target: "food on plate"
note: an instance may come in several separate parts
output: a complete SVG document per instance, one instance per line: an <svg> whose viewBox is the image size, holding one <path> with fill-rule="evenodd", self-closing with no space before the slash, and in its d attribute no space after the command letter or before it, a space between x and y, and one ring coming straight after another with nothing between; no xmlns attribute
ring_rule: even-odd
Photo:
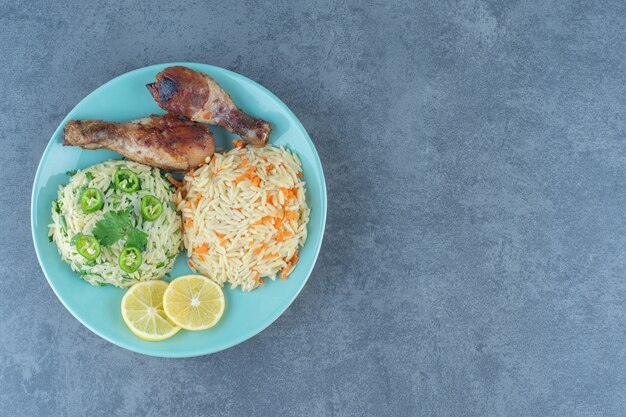
<svg viewBox="0 0 626 417"><path fill-rule="evenodd" d="M52 203L52 223L49 227L50 238L54 241L63 260L86 281L94 285L110 284L124 288L138 281L159 279L171 271L175 259L181 247L181 221L173 202L174 194L167 180L163 178L158 169L130 161L111 160L80 171L70 172L71 178L68 184L59 188L58 199Z"/></svg>
<svg viewBox="0 0 626 417"><path fill-rule="evenodd" d="M155 83L146 84L148 89L160 107L170 113L185 117L194 121L222 126L229 131L238 135L246 142L258 148L266 145L272 130L271 124L259 118L251 117L236 106L229 94L225 92L215 80L207 75L182 66L169 67L157 74Z"/></svg>
<svg viewBox="0 0 626 417"><path fill-rule="evenodd" d="M184 233L184 242L192 269L210 278L220 285L229 282L233 288L240 286L245 291L253 290L263 283L262 277L274 279L278 275L285 280L298 262L298 247L305 243L310 212L305 199L305 184L302 178L301 163L296 155L281 147L268 147L260 148L244 147L240 146L225 153L216 153L208 164L187 174L180 192L186 198L178 203L183 215Z"/></svg>
<svg viewBox="0 0 626 417"><path fill-rule="evenodd" d="M145 86L167 115L154 115L126 122L110 122L99 120L69 120L63 128L63 144L89 150L106 149L117 152L126 158L103 162L82 170L68 171L69 181L59 187L57 198L52 204L52 222L49 226L50 241L55 243L62 260L85 281L95 286L113 285L127 290L121 300L120 309L124 323L133 334L146 341L161 341L172 337L182 329L197 331L212 328L222 319L226 306L223 284L248 292L266 284L266 278L286 280L298 265L300 248L305 244L310 213L301 163L297 155L286 148L267 146L273 128L269 122L249 115L237 107L228 93L209 75L176 65L158 73L154 82ZM234 150L215 152L215 143L209 125L220 126L241 137L233 140ZM187 264L195 274L180 276L169 283L161 279L172 272L178 254L185 247ZM183 172L182 181L161 170ZM187 343L184 337L171 346ZM232 329L233 320L224 324ZM251 303L268 302L262 298Z"/></svg>
<svg viewBox="0 0 626 417"><path fill-rule="evenodd" d="M152 280L138 283L132 286L124 295L121 302L121 311L124 322L133 333L144 340L153 341L160 341L171 337L177 333L181 328L172 322L165 313L163 307L163 297L165 292L168 287L168 283L161 280Z"/></svg>
<svg viewBox="0 0 626 417"><path fill-rule="evenodd" d="M63 144L67 146L79 146L84 149L107 149L117 152L131 160L164 169L179 171L185 171L196 167L208 157L213 154L215 148L212 134L207 125L182 119L173 115L156 116L156 115L124 123L116 123L97 120L72 120L67 122L63 132Z"/></svg>
<svg viewBox="0 0 626 417"><path fill-rule="evenodd" d="M225 299L221 288L211 280L201 275L186 275L174 279L166 289L163 298L163 307L166 315L171 321L186 330L204 330L213 327L221 318L225 308Z"/></svg>

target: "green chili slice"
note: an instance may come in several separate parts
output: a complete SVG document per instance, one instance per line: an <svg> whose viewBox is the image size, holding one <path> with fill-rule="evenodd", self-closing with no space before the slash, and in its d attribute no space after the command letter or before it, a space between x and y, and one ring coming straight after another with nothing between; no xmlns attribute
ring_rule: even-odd
<svg viewBox="0 0 626 417"><path fill-rule="evenodd" d="M83 192L80 198L81 207L84 213L92 213L97 211L102 208L104 203L103 199L103 195L101 191L95 188L86 188Z"/></svg>
<svg viewBox="0 0 626 417"><path fill-rule="evenodd" d="M101 246L94 236L86 235L81 235L76 238L76 246L78 253L84 257L89 260L94 260L100 255L101 251Z"/></svg>
<svg viewBox="0 0 626 417"><path fill-rule="evenodd" d="M161 201L153 195L144 195L141 201L141 211L143 219L147 221L153 221L157 219L161 215L163 208Z"/></svg>
<svg viewBox="0 0 626 417"><path fill-rule="evenodd" d="M119 265L122 270L129 273L135 272L139 267L141 265L142 261L141 251L134 247L130 246L123 249L119 256Z"/></svg>
<svg viewBox="0 0 626 417"><path fill-rule="evenodd" d="M126 193L133 193L140 189L140 182L138 176L134 172L130 170L125 168L120 168L114 175L114 180L116 188Z"/></svg>

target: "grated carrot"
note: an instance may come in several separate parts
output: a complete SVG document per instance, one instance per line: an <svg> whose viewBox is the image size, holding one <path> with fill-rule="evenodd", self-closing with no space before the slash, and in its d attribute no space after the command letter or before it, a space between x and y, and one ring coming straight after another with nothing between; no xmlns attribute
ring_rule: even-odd
<svg viewBox="0 0 626 417"><path fill-rule="evenodd" d="M267 254L262 257L263 260L269 259L277 257L277 254L275 253L269 253L271 254Z"/></svg>
<svg viewBox="0 0 626 417"><path fill-rule="evenodd" d="M265 167L266 172L270 172L273 167L272 164L270 164Z"/></svg>
<svg viewBox="0 0 626 417"><path fill-rule="evenodd" d="M251 179L251 184L256 186L259 187L261 182L261 178L257 176L256 176Z"/></svg>
<svg viewBox="0 0 626 417"><path fill-rule="evenodd" d="M187 261L189 267L193 269L194 267L192 262L191 261L190 259L188 262Z"/></svg>
<svg viewBox="0 0 626 417"><path fill-rule="evenodd" d="M221 234L216 231L214 231L215 235L220 239L224 239L226 236L226 234Z"/></svg>
<svg viewBox="0 0 626 417"><path fill-rule="evenodd" d="M257 176L255 174L256 168L252 165L248 167L248 170L235 179L234 182L237 184L245 180L246 179L250 179L252 182L255 177Z"/></svg>
<svg viewBox="0 0 626 417"><path fill-rule="evenodd" d="M233 183L238 184L248 178L248 177L246 174L242 174L233 181L235 182Z"/></svg>
<svg viewBox="0 0 626 417"><path fill-rule="evenodd" d="M290 189L284 187L280 187L280 189L284 196L284 198L287 202L290 199L291 193Z"/></svg>
<svg viewBox="0 0 626 417"><path fill-rule="evenodd" d="M288 220L298 220L299 216L297 212L293 211L285 211L285 218Z"/></svg>
<svg viewBox="0 0 626 417"><path fill-rule="evenodd" d="M303 176L302 172L298 172L297 175L299 178L302 178L302 174Z"/></svg>
<svg viewBox="0 0 626 417"><path fill-rule="evenodd" d="M181 188L183 185L183 183L182 182L177 180L170 175L167 175L167 178L169 182L177 188Z"/></svg>
<svg viewBox="0 0 626 417"><path fill-rule="evenodd" d="M187 200L184 206L186 208L190 208L192 204L192 201L191 200Z"/></svg>
<svg viewBox="0 0 626 417"><path fill-rule="evenodd" d="M193 221L191 217L187 217L185 220L185 226L186 228L190 228L193 227Z"/></svg>
<svg viewBox="0 0 626 417"><path fill-rule="evenodd" d="M233 145L238 148L242 148L245 147L245 142L244 142L240 140L233 140Z"/></svg>
<svg viewBox="0 0 626 417"><path fill-rule="evenodd" d="M286 280L288 276L291 271L295 266L298 261L299 257L299 254L297 250L296 250L290 261L289 261L287 266L281 271L280 278L282 280Z"/></svg>
<svg viewBox="0 0 626 417"><path fill-rule="evenodd" d="M204 243L194 248L194 252L198 254L204 254L208 253L209 249L209 246L207 242L204 242Z"/></svg>
<svg viewBox="0 0 626 417"><path fill-rule="evenodd" d="M286 266L288 267L283 268L282 272L281 270L280 279L282 280L286 280L292 268L291 266Z"/></svg>
<svg viewBox="0 0 626 417"><path fill-rule="evenodd" d="M260 279L260 275L258 271L254 271L251 278L255 281L256 281L258 285L264 285L264 282Z"/></svg>
<svg viewBox="0 0 626 417"><path fill-rule="evenodd" d="M253 226L267 222L272 220L272 217L270 216L265 216L260 219L252 223L251 226Z"/></svg>
<svg viewBox="0 0 626 417"><path fill-rule="evenodd" d="M191 169L188 173L189 176L194 177L195 171L195 169Z"/></svg>

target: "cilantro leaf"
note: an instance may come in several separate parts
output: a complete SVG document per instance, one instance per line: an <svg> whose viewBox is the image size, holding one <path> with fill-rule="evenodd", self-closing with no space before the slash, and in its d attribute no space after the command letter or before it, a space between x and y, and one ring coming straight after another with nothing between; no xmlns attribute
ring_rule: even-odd
<svg viewBox="0 0 626 417"><path fill-rule="evenodd" d="M132 227L129 232L129 235L125 245L127 247L133 246L141 251L144 251L147 245L147 241L148 235L142 231L134 227Z"/></svg>
<svg viewBox="0 0 626 417"><path fill-rule="evenodd" d="M130 214L129 210L123 210L121 211L117 211L107 212L101 220L97 222L93 230L93 234L100 243L104 246L108 246L113 244L123 237L128 234L131 228L130 218Z"/></svg>
<svg viewBox="0 0 626 417"><path fill-rule="evenodd" d="M85 173L86 179L90 181L94 178L92 173L88 171Z"/></svg>
<svg viewBox="0 0 626 417"><path fill-rule="evenodd" d="M69 170L71 171L66 171L66 175L70 176L70 177L74 176L77 172L77 170Z"/></svg>

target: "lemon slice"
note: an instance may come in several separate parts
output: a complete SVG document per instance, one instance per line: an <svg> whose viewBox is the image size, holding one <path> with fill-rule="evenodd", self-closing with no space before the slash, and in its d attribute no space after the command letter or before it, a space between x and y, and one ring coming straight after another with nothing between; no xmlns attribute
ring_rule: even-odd
<svg viewBox="0 0 626 417"><path fill-rule="evenodd" d="M122 299L121 306L122 317L129 329L136 335L144 340L153 341L160 341L173 336L181 329L169 320L163 310L163 296L168 286L167 282L159 280L148 281L140 282L132 286L125 294Z"/></svg>
<svg viewBox="0 0 626 417"><path fill-rule="evenodd" d="M214 326L220 319L224 311L225 305L225 299L221 288L215 283L209 279L201 275L186 275L174 279L166 290L163 298L164 311L170 320L186 330L203 330Z"/></svg>

